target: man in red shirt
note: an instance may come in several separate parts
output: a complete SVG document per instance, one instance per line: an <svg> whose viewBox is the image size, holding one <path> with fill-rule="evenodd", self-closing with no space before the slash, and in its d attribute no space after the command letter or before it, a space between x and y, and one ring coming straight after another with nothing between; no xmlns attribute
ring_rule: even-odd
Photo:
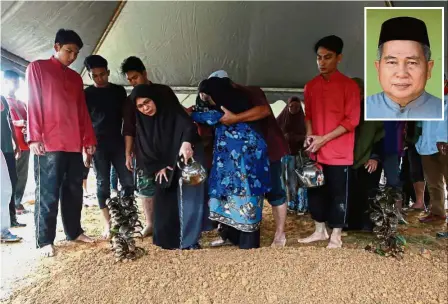
<svg viewBox="0 0 448 304"><path fill-rule="evenodd" d="M95 150L96 140L92 124L87 110L82 79L80 75L69 67L76 59L83 43L78 34L71 30L60 29L56 35L54 48L56 53L49 59L35 61L29 64L26 73L26 81L29 93L28 104L28 142L31 150L34 154L36 190L35 219L36 231L36 244L44 256L53 256L55 252L53 245L56 233L56 224L59 198L61 202L61 210L64 229L68 240L74 240L86 242L94 241L85 235L80 223L83 198L82 180L84 167L82 152L93 156Z"/></svg>
<svg viewBox="0 0 448 304"><path fill-rule="evenodd" d="M27 181L29 160L30 151L25 139L26 129L27 110L24 102L17 100L15 95L19 87L19 75L15 72L11 70L4 71L4 81L9 95L5 96L10 108L10 113L17 141L22 155L16 160L17 182L15 188L15 192L14 196L15 200L15 206L17 214L25 213L25 209L21 203L24 193Z"/></svg>
<svg viewBox="0 0 448 304"><path fill-rule="evenodd" d="M281 182L281 170L282 172L281 161L282 157L289 154L289 148L282 132L277 122L267 99L264 93L259 87L253 86L245 86L234 83L233 86L245 93L254 107L248 111L238 114L234 114L223 107L224 115L219 122L230 125L242 122L261 121L262 130L268 146L268 152L270 163L270 167L272 190L265 196L271 205L276 226L276 231L273 242L271 246L276 247L283 247L286 243L286 239L284 230L287 212L286 195ZM213 73L208 77L218 77L223 78L228 76L227 72L221 70ZM213 245L218 245L223 241L217 241Z"/></svg>
<svg viewBox="0 0 448 304"><path fill-rule="evenodd" d="M323 38L317 42L314 48L317 58L317 62L320 74L306 84L304 95L305 99L307 136L305 142L306 150L313 155L317 155L317 161L323 166L325 185L321 187L308 189L308 195L310 212L315 222L315 232L309 237L298 241L304 243L325 240L329 238L326 228L326 221L333 230L328 248L338 248L342 246L341 233L346 224L348 187L350 167L353 163L354 142L355 134L354 129L359 123L360 115L359 88L355 81L339 72L337 67L342 58L343 41L339 37L332 35Z"/></svg>

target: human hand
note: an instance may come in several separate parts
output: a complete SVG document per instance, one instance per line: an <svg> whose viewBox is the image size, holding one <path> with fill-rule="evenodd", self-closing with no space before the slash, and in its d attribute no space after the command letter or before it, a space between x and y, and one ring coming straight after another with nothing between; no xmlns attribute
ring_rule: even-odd
<svg viewBox="0 0 448 304"><path fill-rule="evenodd" d="M92 157L93 159L92 155L85 153L83 153L83 161L86 168L91 168L92 164Z"/></svg>
<svg viewBox="0 0 448 304"><path fill-rule="evenodd" d="M45 148L43 143L41 142L31 142L29 145L30 149L34 155L41 156L45 154Z"/></svg>
<svg viewBox="0 0 448 304"><path fill-rule="evenodd" d="M378 161L373 159L369 159L364 165L365 168L370 174L376 171L378 165Z"/></svg>
<svg viewBox="0 0 448 304"><path fill-rule="evenodd" d="M133 161L133 157L132 153L130 154L126 154L126 168L130 171L132 172L134 170Z"/></svg>
<svg viewBox="0 0 448 304"><path fill-rule="evenodd" d="M160 185L162 183L162 179L165 179L167 183L168 182L167 171L168 170L172 171L173 169L173 168L168 166L168 167L165 168L161 170L156 174L156 178L155 179L157 183L158 181Z"/></svg>
<svg viewBox="0 0 448 304"><path fill-rule="evenodd" d="M190 143L186 142L184 142L181 147L179 152L179 156L183 156L184 163L187 165L190 158L192 158L194 153L192 147Z"/></svg>
<svg viewBox="0 0 448 304"><path fill-rule="evenodd" d="M222 105L221 109L224 113L225 114L221 117L220 122L225 125L229 126L237 123L238 121L237 115L232 112L228 110L224 107Z"/></svg>
<svg viewBox="0 0 448 304"><path fill-rule="evenodd" d="M311 136L313 135L307 135L305 138L304 142L303 147L306 148L310 146L312 141L312 137Z"/></svg>
<svg viewBox="0 0 448 304"><path fill-rule="evenodd" d="M21 156L21 151L18 145L16 145L14 153L15 153L15 158L16 160L20 158Z"/></svg>
<svg viewBox="0 0 448 304"><path fill-rule="evenodd" d="M86 153L90 155L94 155L94 154L96 150L96 146L92 145L90 146L88 146L84 147L85 154Z"/></svg>
<svg viewBox="0 0 448 304"><path fill-rule="evenodd" d="M439 152L443 155L446 155L448 151L448 144L443 142L437 142L437 148Z"/></svg>
<svg viewBox="0 0 448 304"><path fill-rule="evenodd" d="M311 136L307 136L305 143L308 144L308 148L306 150L307 152L314 153L318 152L321 147L326 143L324 136L312 135Z"/></svg>

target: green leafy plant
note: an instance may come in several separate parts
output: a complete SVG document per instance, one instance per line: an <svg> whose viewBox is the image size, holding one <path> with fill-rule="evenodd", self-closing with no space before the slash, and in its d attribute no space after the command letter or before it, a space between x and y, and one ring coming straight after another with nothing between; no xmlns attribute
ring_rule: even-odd
<svg viewBox="0 0 448 304"><path fill-rule="evenodd" d="M145 254L145 249L136 246L134 236L141 235L142 225L138 218L139 218L139 214L135 200L133 196L123 197L119 196L107 200L106 204L107 204L111 218L111 230L110 228L111 239L110 244L116 261L124 261L133 260Z"/></svg>
<svg viewBox="0 0 448 304"><path fill-rule="evenodd" d="M368 245L365 249L369 251L374 252L383 256L392 256L398 259L402 259L404 255L404 247L406 244L406 239L397 232L398 218L395 203L397 200L401 199L401 193L390 187L383 187L378 189L373 197L369 198L370 202L370 218L374 224L374 228L373 231L376 236L376 241Z"/></svg>

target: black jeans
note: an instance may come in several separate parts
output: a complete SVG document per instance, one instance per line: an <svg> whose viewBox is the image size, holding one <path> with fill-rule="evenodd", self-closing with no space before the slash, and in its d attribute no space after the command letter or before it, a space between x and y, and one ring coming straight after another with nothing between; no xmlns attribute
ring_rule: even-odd
<svg viewBox="0 0 448 304"><path fill-rule="evenodd" d="M95 153L93 160L93 162L97 183L97 196L100 209L106 208L106 201L110 196L110 187L111 183L110 179L111 171L111 164L115 168L121 185L123 194L129 196L134 194L134 187L132 172L127 169L125 163L125 156L124 145L119 147L115 150L98 149Z"/></svg>
<svg viewBox="0 0 448 304"><path fill-rule="evenodd" d="M335 165L322 165L324 174L325 182L324 186L307 189L310 213L313 219L318 222L328 222L328 225L332 228L344 228L346 224L348 197L348 191L349 179L351 172L349 166Z"/></svg>
<svg viewBox="0 0 448 304"><path fill-rule="evenodd" d="M16 192L17 181L16 162L14 153L4 153L4 157L6 161L9 173L10 181L11 179L12 193L9 205L9 211L11 223L15 221L16 221L15 190Z"/></svg>
<svg viewBox="0 0 448 304"><path fill-rule="evenodd" d="M64 230L68 240L74 240L84 232L80 224L83 198L82 179L83 181L83 170L84 166L81 153L59 152L48 152L43 156L34 156L34 160L36 191L35 218L36 236L37 248L53 244L55 239L59 199L61 204L61 213Z"/></svg>

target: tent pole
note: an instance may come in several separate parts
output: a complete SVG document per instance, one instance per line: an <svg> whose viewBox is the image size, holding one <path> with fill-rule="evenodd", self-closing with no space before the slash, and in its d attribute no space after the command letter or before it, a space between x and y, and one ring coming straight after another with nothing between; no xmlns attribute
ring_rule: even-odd
<svg viewBox="0 0 448 304"><path fill-rule="evenodd" d="M264 92L271 93L303 93L305 89L301 88L274 88L260 87ZM184 94L188 94L197 93L197 87L179 86L170 86L173 91L177 93ZM128 85L124 85L124 88L128 91L132 91L133 87ZM85 84L84 84L85 89L89 85Z"/></svg>
<svg viewBox="0 0 448 304"><path fill-rule="evenodd" d="M292 93L290 94L299 93L303 93L305 89L301 88L275 88L259 87L266 93ZM177 93L184 94L196 94L198 89L196 88L198 87L178 86L170 86L173 91ZM131 86L124 86L127 91L132 91L133 87Z"/></svg>
<svg viewBox="0 0 448 304"><path fill-rule="evenodd" d="M113 26L118 18L124 7L127 1L128 0L121 0L116 8L112 17L103 33L95 47L93 51L92 50L92 55L96 55L104 42ZM83 77L86 71L85 67L84 66L81 72L81 77Z"/></svg>
<svg viewBox="0 0 448 304"><path fill-rule="evenodd" d="M28 61L14 54L13 54L5 49L1 48L1 57L5 58L18 65L25 68L26 70L26 68L29 63Z"/></svg>

